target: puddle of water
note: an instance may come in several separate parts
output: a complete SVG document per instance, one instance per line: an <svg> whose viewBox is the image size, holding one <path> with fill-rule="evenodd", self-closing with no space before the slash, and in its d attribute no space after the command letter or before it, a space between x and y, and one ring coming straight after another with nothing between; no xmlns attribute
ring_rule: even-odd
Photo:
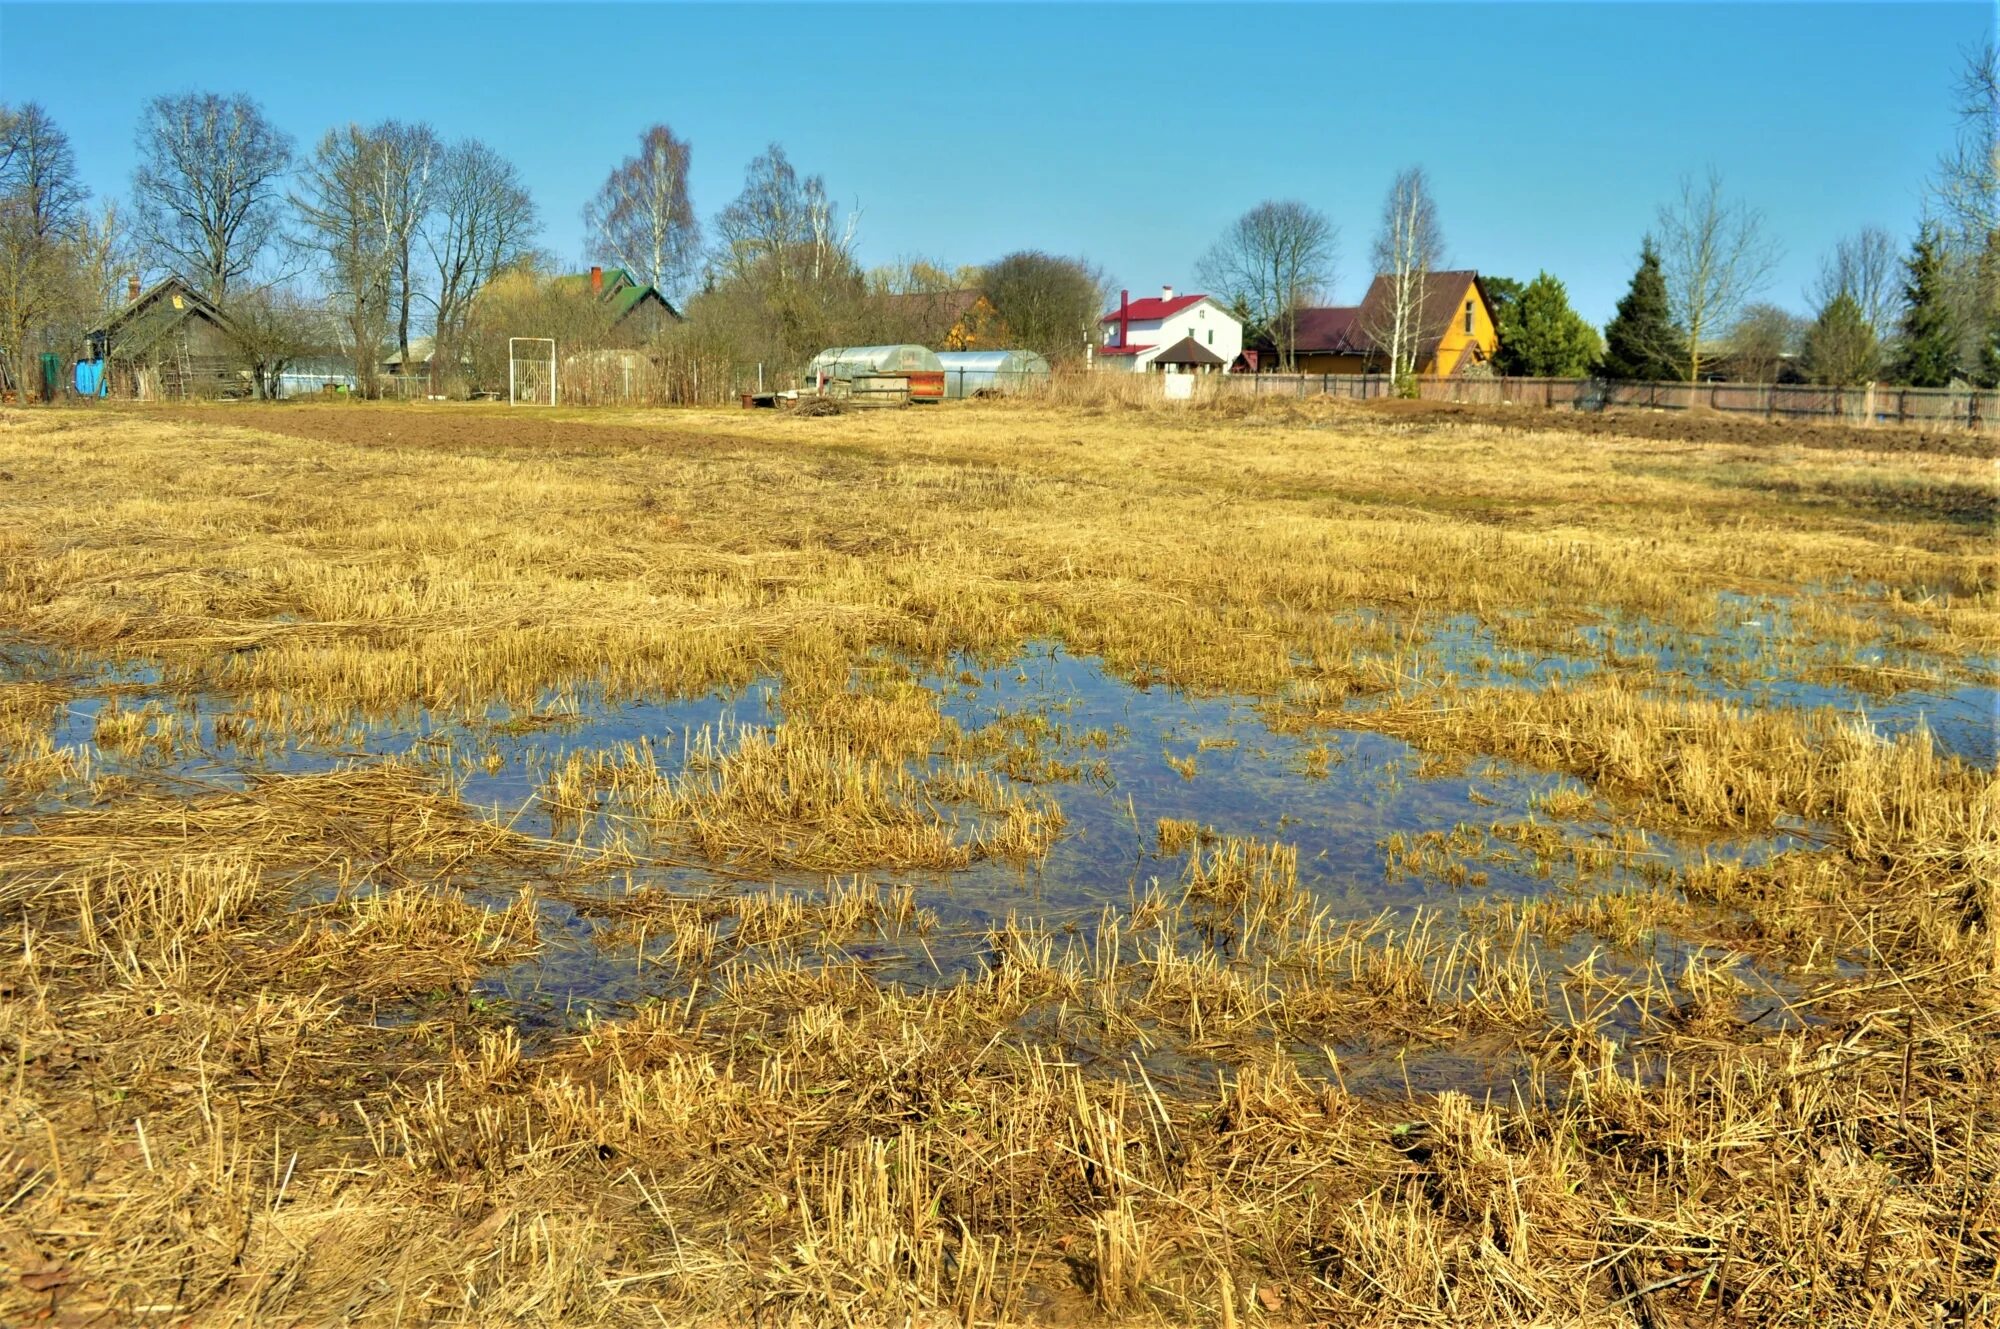
<svg viewBox="0 0 2000 1329"><path fill-rule="evenodd" d="M1105 906L1122 906L1154 887L1176 899L1185 855L1160 853L1157 826L1163 818L1297 847L1299 884L1335 916L1358 919L1493 896L1530 899L1552 888L1530 854L1475 855L1478 877L1453 885L1434 871L1390 872L1390 837L1525 820L1538 799L1575 782L1492 758L1439 763L1396 739L1359 729L1284 736L1267 729L1253 697L1200 697L1112 678L1099 663L1043 644L1002 665L962 658L916 676L966 734L1037 717L1050 723L1037 755L1075 768L1072 777L1043 787L1061 804L1067 828L1044 862L1028 870L992 860L950 873L869 873L882 886L913 885L937 924L927 935L853 942L837 959L862 962L882 980L924 986L976 973L990 957L985 937L1015 913L1089 939ZM586 692L573 713L493 714L471 726L420 712L348 726L330 742L281 737L264 746L236 738L229 698L165 692L156 673L127 665L78 680L94 688L117 684L125 711L153 703L189 718L189 742L171 753L98 751L99 770L160 773L219 787L238 787L261 772L305 773L388 756L430 759L452 777L464 801L533 834L555 830L534 794L544 774L573 753L606 752L648 738L669 764L687 732L782 722L779 688L770 681L689 698L607 702ZM526 1029L563 1029L586 1011L611 1012L686 989L656 937L644 945L626 934L610 887L602 898L545 901L541 954L484 976L476 995L508 1003ZM1490 684L1533 686L1606 668L1603 659L1507 647L1481 627L1460 619L1433 630L1422 651L1427 670ZM1995 689L1969 686L1937 698L1910 692L1867 711L1879 728L1928 724L1943 747L1993 760ZM1679 843L1659 837L1621 862L1611 822L1588 819L1563 826L1614 851L1599 880L1614 887L1696 854L1752 862L1808 842L1799 834ZM1865 707L1847 689L1778 680L1758 692L1737 689L1714 672L1723 652L1659 645L1655 664L1745 703ZM742 890L742 875L678 868L635 870L632 885L687 892ZM108 698L93 694L69 702L54 734L57 745L90 748ZM821 874L771 872L761 879L810 896L825 893ZM46 676L56 665L18 654L0 658L0 677ZM1644 633L1598 628L1601 653L1628 653ZM1544 959L1553 972L1565 965L1560 947Z"/></svg>

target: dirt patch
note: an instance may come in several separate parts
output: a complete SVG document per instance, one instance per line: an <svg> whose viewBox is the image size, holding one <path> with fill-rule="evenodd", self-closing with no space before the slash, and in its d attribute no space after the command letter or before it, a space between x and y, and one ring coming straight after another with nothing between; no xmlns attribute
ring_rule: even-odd
<svg viewBox="0 0 2000 1329"><path fill-rule="evenodd" d="M1600 413L1521 406L1488 406L1420 400L1390 399L1357 404L1367 414L1444 423L1475 423L1522 430L1551 431L1663 441L1886 452L1921 452L1985 458L2000 457L2000 436L1933 427L1867 426L1812 422L1756 420L1722 413L1617 409Z"/></svg>

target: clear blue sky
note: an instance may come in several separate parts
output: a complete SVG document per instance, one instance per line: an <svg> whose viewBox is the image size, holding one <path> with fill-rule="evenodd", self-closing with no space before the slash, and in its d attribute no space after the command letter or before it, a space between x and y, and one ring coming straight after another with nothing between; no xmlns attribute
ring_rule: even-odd
<svg viewBox="0 0 2000 1329"><path fill-rule="evenodd" d="M519 164L543 211L545 245L565 259L582 259L580 206L645 125L662 119L693 144L692 193L705 219L736 195L748 160L774 139L845 202L861 204L860 257L869 265L920 255L951 263L979 262L1023 246L1086 255L1135 292L1167 283L1192 290L1196 258L1233 216L1266 197L1297 197L1329 213L1343 230L1336 298L1358 299L1379 203L1396 168L1418 162L1429 168L1454 264L1527 279L1543 267L1564 279L1585 315L1604 320L1629 279L1640 238L1679 176L1711 165L1765 213L1788 251L1769 296L1796 307L1822 253L1839 235L1873 222L1906 237L1915 227L1925 177L1954 130L1951 82L1963 50L1989 38L1993 5L1340 5L1126 4L1102 6L376 6L0 5L0 97L41 101L71 135L87 181L100 195L122 195L133 163L132 126L146 96L191 88L249 92L304 146L332 124L400 117L483 138Z"/></svg>

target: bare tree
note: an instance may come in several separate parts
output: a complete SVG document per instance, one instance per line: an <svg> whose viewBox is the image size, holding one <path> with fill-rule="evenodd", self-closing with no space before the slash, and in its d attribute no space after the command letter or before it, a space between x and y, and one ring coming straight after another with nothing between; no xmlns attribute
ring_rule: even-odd
<svg viewBox="0 0 2000 1329"><path fill-rule="evenodd" d="M1202 258L1197 268L1202 281L1218 289L1229 301L1247 312L1253 324L1270 332L1286 370L1294 369L1298 310L1334 281L1339 229L1319 212L1296 200L1263 202L1238 218Z"/></svg>
<svg viewBox="0 0 2000 1329"><path fill-rule="evenodd" d="M1372 249L1377 275L1386 282L1385 299L1368 315L1374 325L1365 330L1377 345L1388 345L1391 376L1399 382L1413 373L1424 332L1422 325L1429 274L1443 261L1444 239L1424 170L1419 165L1398 173L1385 201L1380 228Z"/></svg>
<svg viewBox="0 0 2000 1329"><path fill-rule="evenodd" d="M369 397L376 395L379 366L389 323L398 254L392 220L397 205L382 192L394 172L384 164L385 145L374 132L353 125L326 133L299 172L300 188L291 199L304 228L298 242L315 260L331 302L340 309L361 390Z"/></svg>
<svg viewBox="0 0 2000 1329"><path fill-rule="evenodd" d="M1799 355L1808 323L1796 315L1768 302L1745 305L1729 332L1729 354L1731 377L1747 382L1773 383L1778 381L1792 359Z"/></svg>
<svg viewBox="0 0 2000 1329"><path fill-rule="evenodd" d="M1838 241L1832 252L1822 259L1819 274L1808 294L1815 308L1824 309L1843 294L1851 297L1874 335L1879 338L1895 327L1900 296L1901 257L1895 240L1884 227L1870 226Z"/></svg>
<svg viewBox="0 0 2000 1329"><path fill-rule="evenodd" d="M105 312L113 267L123 256L123 228L115 206L107 205L98 217L87 212L88 191L81 184L68 138L41 106L30 103L15 108L0 103L0 358L13 376L24 376L33 351L73 347L90 322Z"/></svg>
<svg viewBox="0 0 2000 1329"><path fill-rule="evenodd" d="M692 148L663 124L655 124L641 135L639 152L616 167L583 211L591 256L618 264L638 279L675 298L682 294L700 255L700 227L689 199L688 176Z"/></svg>
<svg viewBox="0 0 2000 1329"><path fill-rule="evenodd" d="M291 162L292 140L265 118L260 107L245 95L189 93L152 98L144 110L136 138L140 162L133 179L138 232L160 261L190 281L219 306L226 301L229 283L248 273L280 228L281 180Z"/></svg>
<svg viewBox="0 0 2000 1329"><path fill-rule="evenodd" d="M1018 346L1041 353L1054 364L1077 359L1091 339L1103 307L1109 281L1099 268L1084 258L1053 255L1038 251L1015 251L985 266L985 291Z"/></svg>
<svg viewBox="0 0 2000 1329"><path fill-rule="evenodd" d="M1720 174L1711 169L1702 180L1686 175L1681 182L1679 199L1658 210L1658 244L1674 321L1685 336L1684 361L1689 381L1698 379L1705 355L1704 338L1713 341L1736 317L1746 303L1762 290L1782 253L1776 243L1765 235L1762 213L1725 195Z"/></svg>
<svg viewBox="0 0 2000 1329"><path fill-rule="evenodd" d="M81 184L70 140L40 104L31 102L15 108L0 104L0 194L30 235L45 239L71 229L80 218L89 193Z"/></svg>
<svg viewBox="0 0 2000 1329"><path fill-rule="evenodd" d="M288 285L269 283L238 291L228 307L228 335L250 371L255 395L262 400L276 397L279 379L296 360L325 351L325 312L305 301Z"/></svg>
<svg viewBox="0 0 2000 1329"><path fill-rule="evenodd" d="M375 192L386 242L393 251L396 343L404 365L408 366L411 311L417 297L414 254L418 232L432 206L432 178L444 150L429 125L389 120L370 131L375 143L374 167L380 178Z"/></svg>
<svg viewBox="0 0 2000 1329"><path fill-rule="evenodd" d="M431 296L433 311L433 376L441 371L456 379L465 347L467 323L475 297L497 275L527 258L539 223L534 203L513 165L477 139L454 143L442 156L434 188L435 207L421 230L436 275Z"/></svg>
<svg viewBox="0 0 2000 1329"><path fill-rule="evenodd" d="M757 266L771 267L781 290L799 279L821 280L852 263L852 250L857 237L859 212L842 219L818 175L800 179L780 144L772 143L766 153L751 161L742 193L716 218L723 264L735 275L744 276Z"/></svg>
<svg viewBox="0 0 2000 1329"><path fill-rule="evenodd" d="M721 241L714 258L721 285L703 305L737 327L761 322L768 331L742 341L756 341L767 355L792 360L840 340L866 322L866 283L853 258L859 213L843 216L818 175L801 180L780 145L775 144L750 163L742 192L717 218L715 229Z"/></svg>
<svg viewBox="0 0 2000 1329"><path fill-rule="evenodd" d="M1973 254L1985 249L2000 230L2000 46L1990 43L1966 55L1958 83L1960 126L1954 146L1941 157L1931 190L1934 205L1954 233L1954 248Z"/></svg>

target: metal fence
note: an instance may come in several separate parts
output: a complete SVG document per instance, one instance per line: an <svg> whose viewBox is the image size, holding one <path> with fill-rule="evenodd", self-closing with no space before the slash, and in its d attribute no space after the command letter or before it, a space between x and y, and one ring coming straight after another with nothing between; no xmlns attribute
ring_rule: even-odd
<svg viewBox="0 0 2000 1329"><path fill-rule="evenodd" d="M1877 385L1842 388L1817 385L1665 382L1608 382L1597 379L1419 377L1415 392L1420 399L1472 404L1599 410L1609 407L1670 410L1705 410L1773 419L1827 419L1859 424L1924 425L1990 430L2000 426L2000 390L1901 387ZM1386 374L1351 375L1241 374L1213 377L1222 390L1238 394L1306 397L1323 395L1365 400L1395 396L1394 380Z"/></svg>

